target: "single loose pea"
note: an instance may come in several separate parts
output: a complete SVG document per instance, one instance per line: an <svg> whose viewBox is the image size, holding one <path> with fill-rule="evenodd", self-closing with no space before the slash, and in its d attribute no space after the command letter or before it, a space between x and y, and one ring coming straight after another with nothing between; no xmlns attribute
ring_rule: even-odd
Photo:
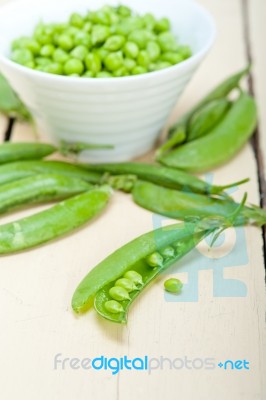
<svg viewBox="0 0 266 400"><path fill-rule="evenodd" d="M143 74L148 72L148 69L142 66L136 66L132 71L132 75L136 75Z"/></svg>
<svg viewBox="0 0 266 400"><path fill-rule="evenodd" d="M76 74L80 75L82 74L84 70L84 66L81 60L77 59L71 58L64 64L64 73L67 75Z"/></svg>
<svg viewBox="0 0 266 400"><path fill-rule="evenodd" d="M104 48L109 51L117 51L121 49L125 42L125 38L123 36L119 35L111 35L106 41L104 45Z"/></svg>
<svg viewBox="0 0 266 400"><path fill-rule="evenodd" d="M120 278L115 282L115 286L118 286L123 288L129 293L135 290L137 290L137 288L134 283L134 282L126 278Z"/></svg>
<svg viewBox="0 0 266 400"><path fill-rule="evenodd" d="M51 63L44 66L43 67L43 71L48 73L61 75L63 72L63 66L61 64L57 63Z"/></svg>
<svg viewBox="0 0 266 400"><path fill-rule="evenodd" d="M163 265L163 259L162 255L158 252L154 252L146 258L146 261L149 266L153 268L158 267L162 267Z"/></svg>
<svg viewBox="0 0 266 400"><path fill-rule="evenodd" d="M114 286L109 290L109 294L114 300L121 301L130 299L128 292L123 288L118 286Z"/></svg>
<svg viewBox="0 0 266 400"><path fill-rule="evenodd" d="M136 59L139 53L139 48L137 44L133 42L128 41L124 46L123 51L126 57L134 59Z"/></svg>
<svg viewBox="0 0 266 400"><path fill-rule="evenodd" d="M181 62L183 59L182 55L176 52L166 52L161 55L161 60L169 62L174 65Z"/></svg>
<svg viewBox="0 0 266 400"><path fill-rule="evenodd" d="M105 301L104 307L105 305L106 310L111 313L116 314L124 311L123 307L120 303L115 300L110 300L106 302Z"/></svg>
<svg viewBox="0 0 266 400"><path fill-rule="evenodd" d="M83 62L88 54L88 51L86 47L83 45L78 45L70 53L73 58L79 59Z"/></svg>
<svg viewBox="0 0 266 400"><path fill-rule="evenodd" d="M173 247L169 246L167 246L167 247L163 249L160 251L162 256L165 258L171 258L175 256L175 251Z"/></svg>
<svg viewBox="0 0 266 400"><path fill-rule="evenodd" d="M102 67L101 59L100 58L98 54L94 53L90 53L86 56L85 61L85 63L88 70L89 70L94 74L96 74L101 71Z"/></svg>
<svg viewBox="0 0 266 400"><path fill-rule="evenodd" d="M180 293L181 290L183 286L182 282L178 279L174 278L170 278L164 282L164 287L166 291L173 293Z"/></svg>
<svg viewBox="0 0 266 400"><path fill-rule="evenodd" d="M126 278L132 281L134 284L143 285L143 280L141 275L137 272L133 270L129 271L128 271L124 274L124 278Z"/></svg>
<svg viewBox="0 0 266 400"><path fill-rule="evenodd" d="M58 63L62 63L63 64L70 58L68 53L62 49L60 48L56 48L53 54L53 60Z"/></svg>
<svg viewBox="0 0 266 400"><path fill-rule="evenodd" d="M147 51L143 50L142 49L139 53L138 58L137 56L137 61L138 65L146 68L149 66L151 60L150 59Z"/></svg>
<svg viewBox="0 0 266 400"><path fill-rule="evenodd" d="M110 30L107 26L103 25L94 25L92 29L91 36L91 40L93 45L95 46L95 45L103 43L107 39L110 34Z"/></svg>
<svg viewBox="0 0 266 400"><path fill-rule="evenodd" d="M87 33L82 31L78 31L80 32L77 32L74 38L74 44L75 46L82 45L86 46L87 49L90 49L92 45L91 37L90 34Z"/></svg>
<svg viewBox="0 0 266 400"><path fill-rule="evenodd" d="M61 48L62 49L67 51L71 50L74 46L74 43L70 35L65 34L61 34L58 39L58 44Z"/></svg>
<svg viewBox="0 0 266 400"><path fill-rule="evenodd" d="M171 26L170 22L168 18L162 18L156 22L154 29L156 33L161 33L170 30Z"/></svg>
<svg viewBox="0 0 266 400"><path fill-rule="evenodd" d="M104 63L107 70L112 72L118 69L123 66L123 55L121 51L117 52L114 52L107 55L104 60Z"/></svg>
<svg viewBox="0 0 266 400"><path fill-rule="evenodd" d="M40 55L43 57L51 57L53 54L55 50L55 47L51 44L47 44L43 46L42 46L40 50Z"/></svg>
<svg viewBox="0 0 266 400"><path fill-rule="evenodd" d="M73 26L78 28L82 28L84 24L84 21L81 15L77 13L73 13L70 17L69 21L72 26L73 24Z"/></svg>
<svg viewBox="0 0 266 400"><path fill-rule="evenodd" d="M178 46L177 41L174 35L170 32L162 32L158 37L158 42L163 52L169 52L167 51L174 52L178 50Z"/></svg>
<svg viewBox="0 0 266 400"><path fill-rule="evenodd" d="M156 61L160 57L161 51L160 47L157 43L153 41L149 41L147 44L146 50L150 60L152 61Z"/></svg>
<svg viewBox="0 0 266 400"><path fill-rule="evenodd" d="M12 61L13 61L19 64L24 65L32 61L33 61L33 55L31 51L27 49L17 49L12 52L11 57Z"/></svg>
<svg viewBox="0 0 266 400"><path fill-rule="evenodd" d="M112 78L113 76L110 72L106 71L101 71L96 74L96 78Z"/></svg>
<svg viewBox="0 0 266 400"><path fill-rule="evenodd" d="M124 66L130 73L136 66L136 61L130 58L125 58L124 61Z"/></svg>

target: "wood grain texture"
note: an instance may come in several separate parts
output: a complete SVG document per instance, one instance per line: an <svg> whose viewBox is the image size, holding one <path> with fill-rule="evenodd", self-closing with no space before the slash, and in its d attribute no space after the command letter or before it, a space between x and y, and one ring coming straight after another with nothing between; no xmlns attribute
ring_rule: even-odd
<svg viewBox="0 0 266 400"><path fill-rule="evenodd" d="M158 222L154 216L133 204L128 196L116 192L107 211L93 222L75 234L34 250L7 257L0 257L0 352L1 356L0 371L1 399L10 400L23 397L29 400L88 399L101 400L106 397L111 400L155 399L212 400L263 400L265 396L265 298L263 256L261 230L249 227L237 232L230 230L225 234L224 244L208 253L204 245L200 246L198 252L187 256L180 264L179 268L172 269L147 290L136 302L130 313L128 325L124 327L113 325L97 317L93 311L81 317L75 317L71 311L70 304L72 293L82 277L101 260L115 249L137 236L152 229ZM243 67L247 63L244 42L241 0L202 0L199 2L208 8L217 21L218 33L216 44L187 89L175 112L175 116L189 108L204 94L226 76ZM124 371L112 377L110 371L58 370L54 370L54 356L59 353L64 357L92 358L103 355L107 357L141 357L145 355L158 358L214 358L216 363L215 370L197 369L169 369L167 359L162 370L154 370L151 374L141 371ZM252 148L248 144L230 163L214 171L208 178L220 184L250 176L251 182L233 194L239 201L247 189L250 202L258 204L259 196L256 164ZM184 287L184 293L191 301L169 302L164 299L163 280L168 276L181 277L184 283L194 283L194 291L189 285ZM250 363L250 370L226 371L216 366L227 359L247 359ZM35 140L32 131L24 124L17 124L13 140ZM234 278L238 294L246 288L247 292L243 297L223 297L234 283ZM26 210L2 218L1 223L31 214L33 210ZM210 261L215 256L221 256L222 264ZM221 291L219 298L213 294L215 288ZM202 265L197 265L194 259L196 253ZM190 273L189 265L193 266L194 275ZM46 207L35 207L35 212Z"/></svg>

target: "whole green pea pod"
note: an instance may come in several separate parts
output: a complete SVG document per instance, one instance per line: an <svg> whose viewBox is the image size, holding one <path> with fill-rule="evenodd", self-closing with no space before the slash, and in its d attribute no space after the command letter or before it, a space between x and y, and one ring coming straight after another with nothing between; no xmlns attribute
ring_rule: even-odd
<svg viewBox="0 0 266 400"><path fill-rule="evenodd" d="M2 74L0 74L0 112L4 114L9 117L17 117L23 120L28 120L30 119L30 115L28 111L22 103L9 84Z"/></svg>
<svg viewBox="0 0 266 400"><path fill-rule="evenodd" d="M23 160L29 160L40 159L52 154L58 150L53 145L42 143L24 143L5 143L0 145L0 164L9 163L14 161Z"/></svg>
<svg viewBox="0 0 266 400"><path fill-rule="evenodd" d="M110 187L106 186L92 189L88 191L61 202L46 210L25 218L0 226L0 254L9 254L26 249L29 249L38 245L48 242L76 229L85 224L103 210L106 206L109 200L111 193Z"/></svg>
<svg viewBox="0 0 266 400"><path fill-rule="evenodd" d="M221 123L212 130L208 135L181 146L165 155L159 158L161 163L170 167L178 168L183 170L196 172L207 171L231 159L239 151L252 135L255 129L257 122L257 109L255 100L247 94L243 93L235 102Z"/></svg>
<svg viewBox="0 0 266 400"><path fill-rule="evenodd" d="M94 298L94 306L97 312L103 317L113 322L122 323L127 323L127 314L131 305L138 295L163 271L172 265L184 256L191 250L205 237L216 230L224 227L222 219L213 218L195 223L188 222L176 224L155 230L145 234L124 245L101 262L88 273L78 286L74 293L72 300L72 307L75 313L83 313L87 311ZM117 287L125 290L117 290Z"/></svg>
<svg viewBox="0 0 266 400"><path fill-rule="evenodd" d="M223 118L224 118L231 107L232 103L226 99L218 99L220 100L215 100L208 103L204 106L197 112L194 113L189 122L188 126L188 130L187 134L186 141L187 142L197 139L209 133L217 124L221 122Z"/></svg>
<svg viewBox="0 0 266 400"><path fill-rule="evenodd" d="M229 199L219 199L198 194L181 192L176 190L168 189L146 182L138 181L135 185L132 194L134 201L140 206L155 213L175 219L184 220L190 217L202 218L209 217L221 217L226 219L235 214L241 205ZM266 224L266 210L264 210L254 206L251 207L243 206L235 220L234 224L238 226L249 224L252 224L262 226Z"/></svg>
<svg viewBox="0 0 266 400"><path fill-rule="evenodd" d="M78 194L87 191L93 186L83 180L52 174L44 174L42 175L35 175L35 176L22 179L18 182L16 181L0 186L0 214L13 209L24 205L35 204L64 199Z"/></svg>
<svg viewBox="0 0 266 400"><path fill-rule="evenodd" d="M226 189L247 182L246 179L242 181L222 186L213 185L183 171L158 165L140 163L126 162L124 163L100 164L91 165L87 164L80 164L82 166L90 171L97 172L106 172L115 175L135 175L140 179L158 184L165 187L181 190L187 192L191 192L211 194L217 194L221 193ZM124 184L128 181L126 176L124 177ZM110 183L110 181L107 176L107 182ZM123 190L123 187L118 188ZM112 187L117 188L112 185ZM1 168L0 173L1 175Z"/></svg>
<svg viewBox="0 0 266 400"><path fill-rule="evenodd" d="M72 164L66 162L58 161L41 161L35 160L33 161L19 161L6 164L0 166L0 185L20 180L21 179L39 174L54 174L68 177L73 178L81 179L88 182L93 183L100 183L102 175L101 173L93 172L84 169Z"/></svg>

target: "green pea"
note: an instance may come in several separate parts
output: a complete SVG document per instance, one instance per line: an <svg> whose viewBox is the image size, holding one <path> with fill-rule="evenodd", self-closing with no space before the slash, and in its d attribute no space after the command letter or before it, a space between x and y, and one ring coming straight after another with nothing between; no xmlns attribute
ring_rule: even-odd
<svg viewBox="0 0 266 400"><path fill-rule="evenodd" d="M117 7L117 11L119 15L123 17L127 17L131 16L132 13L130 8L126 6L121 5Z"/></svg>
<svg viewBox="0 0 266 400"><path fill-rule="evenodd" d="M86 56L85 61L85 63L88 70L89 70L93 73L96 74L101 71L102 67L101 59L100 58L98 54L94 53L90 53Z"/></svg>
<svg viewBox="0 0 266 400"><path fill-rule="evenodd" d="M124 65L126 69L130 72L136 67L136 61L130 58L125 58L124 61Z"/></svg>
<svg viewBox="0 0 266 400"><path fill-rule="evenodd" d="M113 76L112 74L106 71L101 71L96 74L96 78L112 78Z"/></svg>
<svg viewBox="0 0 266 400"><path fill-rule="evenodd" d="M78 31L80 32L77 32L74 38L74 44L75 46L82 45L86 46L88 50L89 49L90 49L92 45L91 36L87 33L82 31Z"/></svg>
<svg viewBox="0 0 266 400"><path fill-rule="evenodd" d="M169 278L171 279L167 279L164 283L164 287L166 291L173 293L180 293L181 290L183 286L182 282L178 279L174 278Z"/></svg>
<svg viewBox="0 0 266 400"><path fill-rule="evenodd" d="M114 286L109 290L109 294L114 300L121 301L130 299L128 292L123 288L118 286Z"/></svg>
<svg viewBox="0 0 266 400"><path fill-rule="evenodd" d="M160 251L162 256L165 258L171 258L175 256L175 251L173 247L169 246L165 248Z"/></svg>
<svg viewBox="0 0 266 400"><path fill-rule="evenodd" d="M30 61L23 66L25 66L32 69L35 69L36 65L34 61Z"/></svg>
<svg viewBox="0 0 266 400"><path fill-rule="evenodd" d="M55 62L64 64L69 58L69 54L67 52L60 48L56 48L53 54L53 59Z"/></svg>
<svg viewBox="0 0 266 400"><path fill-rule="evenodd" d="M70 35L65 34L61 34L58 39L58 44L61 48L62 49L67 51L72 50L73 46L74 48L74 43Z"/></svg>
<svg viewBox="0 0 266 400"><path fill-rule="evenodd" d="M42 45L49 44L52 42L52 37L51 35L47 35L43 33L39 33L34 36L38 43Z"/></svg>
<svg viewBox="0 0 266 400"><path fill-rule="evenodd" d="M168 18L162 18L156 22L154 29L156 33L161 33L170 30L171 26L170 22Z"/></svg>
<svg viewBox="0 0 266 400"><path fill-rule="evenodd" d="M110 25L110 18L109 13L106 12L102 9L96 12L95 13L94 18L94 22L99 24L106 25Z"/></svg>
<svg viewBox="0 0 266 400"><path fill-rule="evenodd" d="M94 77L94 75L92 71L87 71L81 76L85 78L90 78Z"/></svg>
<svg viewBox="0 0 266 400"><path fill-rule="evenodd" d="M104 48L109 51L117 51L121 49L125 42L125 38L123 36L119 35L113 35L108 38L104 45Z"/></svg>
<svg viewBox="0 0 266 400"><path fill-rule="evenodd" d="M124 46L123 51L126 57L134 59L136 59L139 53L139 48L137 44L133 42L128 41Z"/></svg>
<svg viewBox="0 0 266 400"><path fill-rule="evenodd" d="M41 46L40 45L35 39L28 38L26 37L22 37L12 42L12 48L13 50L21 48L25 48L31 51L33 55L38 55L40 51Z"/></svg>
<svg viewBox="0 0 266 400"><path fill-rule="evenodd" d="M154 40L157 38L151 32L144 30L135 30L128 36L129 41L136 43L140 49L144 49L146 46L148 41L150 40Z"/></svg>
<svg viewBox="0 0 266 400"><path fill-rule="evenodd" d="M117 314L124 311L123 307L120 303L115 300L110 300L106 302L105 302L104 306L107 311L114 314Z"/></svg>
<svg viewBox="0 0 266 400"><path fill-rule="evenodd" d="M115 77L119 77L128 76L128 71L125 66L121 66L123 67L119 68L113 72L113 76Z"/></svg>
<svg viewBox="0 0 266 400"><path fill-rule="evenodd" d="M171 67L172 65L172 64L166 61L159 61L155 63L155 71L161 70L167 68Z"/></svg>
<svg viewBox="0 0 266 400"><path fill-rule="evenodd" d="M93 26L91 22L89 21L85 23L82 29L84 31L82 32L90 33L92 29L92 25Z"/></svg>
<svg viewBox="0 0 266 400"><path fill-rule="evenodd" d="M117 52L114 52L107 55L104 60L104 63L107 70L112 72L118 69L123 66L123 55L121 51Z"/></svg>
<svg viewBox="0 0 266 400"><path fill-rule="evenodd" d="M103 25L94 25L92 29L91 38L93 46L94 45L100 44L104 42L108 37L110 35L110 31L108 27Z"/></svg>
<svg viewBox="0 0 266 400"><path fill-rule="evenodd" d="M121 278L116 281L115 286L118 286L124 288L127 292L131 293L130 292L137 290L137 288L134 283L130 280L126 278Z"/></svg>
<svg viewBox="0 0 266 400"><path fill-rule="evenodd" d="M166 61L170 63L175 65L176 64L181 63L179 62L183 61L183 58L181 54L174 52L166 52L161 55L161 60Z"/></svg>
<svg viewBox="0 0 266 400"><path fill-rule="evenodd" d="M124 278L126 278L132 281L134 284L143 285L143 280L141 275L137 272L133 270L129 271L128 271L124 274Z"/></svg>
<svg viewBox="0 0 266 400"><path fill-rule="evenodd" d="M55 50L55 47L51 44L47 44L43 46L42 46L40 51L40 55L44 57L51 57L53 54Z"/></svg>
<svg viewBox="0 0 266 400"><path fill-rule="evenodd" d="M147 68L146 68L142 66L136 66L132 71L132 75L136 75L143 74L148 72Z"/></svg>
<svg viewBox="0 0 266 400"><path fill-rule="evenodd" d="M75 27L82 28L84 24L84 21L81 15L77 13L73 13L70 17L69 21L71 25L73 25Z"/></svg>
<svg viewBox="0 0 266 400"><path fill-rule="evenodd" d="M155 18L151 13L149 13L145 14L142 18L143 22L144 22L145 28L152 31L154 28L156 23L156 19Z"/></svg>
<svg viewBox="0 0 266 400"><path fill-rule="evenodd" d="M74 26L68 26L66 30L63 32L66 34L70 36L71 36L72 40L79 32L82 32L82 30Z"/></svg>
<svg viewBox="0 0 266 400"><path fill-rule="evenodd" d="M141 66L146 68L148 67L150 63L150 59L148 54L147 51L143 50L141 50L137 58L137 61L140 67Z"/></svg>
<svg viewBox="0 0 266 400"><path fill-rule="evenodd" d="M69 59L64 65L64 73L67 75L76 74L80 75L82 74L84 70L84 66L81 60L72 58L73 59Z"/></svg>
<svg viewBox="0 0 266 400"><path fill-rule="evenodd" d="M160 47L157 43L153 41L149 41L147 44L146 50L150 60L152 61L156 61L160 57L161 51Z"/></svg>
<svg viewBox="0 0 266 400"><path fill-rule="evenodd" d="M146 261L149 266L153 268L158 267L162 267L163 265L163 259L162 255L158 252L154 252L146 258Z"/></svg>
<svg viewBox="0 0 266 400"><path fill-rule="evenodd" d="M87 55L88 55L88 51L86 47L83 45L78 45L80 46L76 46L70 53L72 57L78 59L82 61L84 61Z"/></svg>
<svg viewBox="0 0 266 400"><path fill-rule="evenodd" d="M63 72L63 66L61 64L57 63L51 63L44 66L43 67L43 71L48 73L61 75Z"/></svg>
<svg viewBox="0 0 266 400"><path fill-rule="evenodd" d="M52 60L50 58L44 57L37 57L35 60L36 64L39 66L45 66L50 64L51 62L52 64Z"/></svg>
<svg viewBox="0 0 266 400"><path fill-rule="evenodd" d="M192 56L192 52L189 46L178 46L178 49L177 50L184 60L185 59L186 59Z"/></svg>
<svg viewBox="0 0 266 400"><path fill-rule="evenodd" d="M167 51L174 52L178 50L178 46L177 41L174 35L170 32L162 32L158 37L158 42L163 52L169 52Z"/></svg>
<svg viewBox="0 0 266 400"><path fill-rule="evenodd" d="M17 49L12 52L11 57L12 61L13 61L19 64L24 65L32 61L33 61L33 55L30 50L26 49Z"/></svg>
<svg viewBox="0 0 266 400"><path fill-rule="evenodd" d="M102 62L103 62L105 58L110 52L108 51L103 47L100 48L95 51L98 55L100 58Z"/></svg>

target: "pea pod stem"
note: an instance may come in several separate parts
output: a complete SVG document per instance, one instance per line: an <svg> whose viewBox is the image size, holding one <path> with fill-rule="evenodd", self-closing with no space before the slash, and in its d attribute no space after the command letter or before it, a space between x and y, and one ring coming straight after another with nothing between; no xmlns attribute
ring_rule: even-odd
<svg viewBox="0 0 266 400"><path fill-rule="evenodd" d="M86 223L102 211L107 204L111 194L111 189L107 186L92 189L86 192L61 202L46 210L31 216L0 226L0 254L9 254L34 247L41 244L48 242L80 227Z"/></svg>
<svg viewBox="0 0 266 400"><path fill-rule="evenodd" d="M234 183L222 186L212 185L194 176L183 171L158 165L139 163L125 162L127 163L99 164L92 165L86 164L81 165L87 170L95 172L109 173L113 175L120 175L124 176L120 180L121 185L113 188L122 189L123 191L123 183L127 190L125 191L130 191L130 185L126 185L128 176L129 184L130 180L134 185L134 181L133 177L136 176L140 179L158 184L165 187L181 190L187 192L191 192L211 194L221 194L225 189L239 185L247 182L247 179ZM109 181L107 177L107 182L113 186L110 179Z"/></svg>
<svg viewBox="0 0 266 400"><path fill-rule="evenodd" d="M204 218L213 216L216 217L222 217L226 219L234 214L239 208L240 204L228 199L219 199L198 194L192 193L185 193L175 190L164 188L151 183L138 181L135 185L132 194L134 200L138 205L155 213L175 219L183 220L189 217ZM243 207L238 214L234 223L237 226L248 224L252 224L262 226L266 223L266 211L255 207Z"/></svg>
<svg viewBox="0 0 266 400"><path fill-rule="evenodd" d="M0 214L18 207L25 205L42 203L67 198L89 190L93 187L85 181L74 178L51 174L45 174L39 175L22 179L18 182L9 183L0 187Z"/></svg>

